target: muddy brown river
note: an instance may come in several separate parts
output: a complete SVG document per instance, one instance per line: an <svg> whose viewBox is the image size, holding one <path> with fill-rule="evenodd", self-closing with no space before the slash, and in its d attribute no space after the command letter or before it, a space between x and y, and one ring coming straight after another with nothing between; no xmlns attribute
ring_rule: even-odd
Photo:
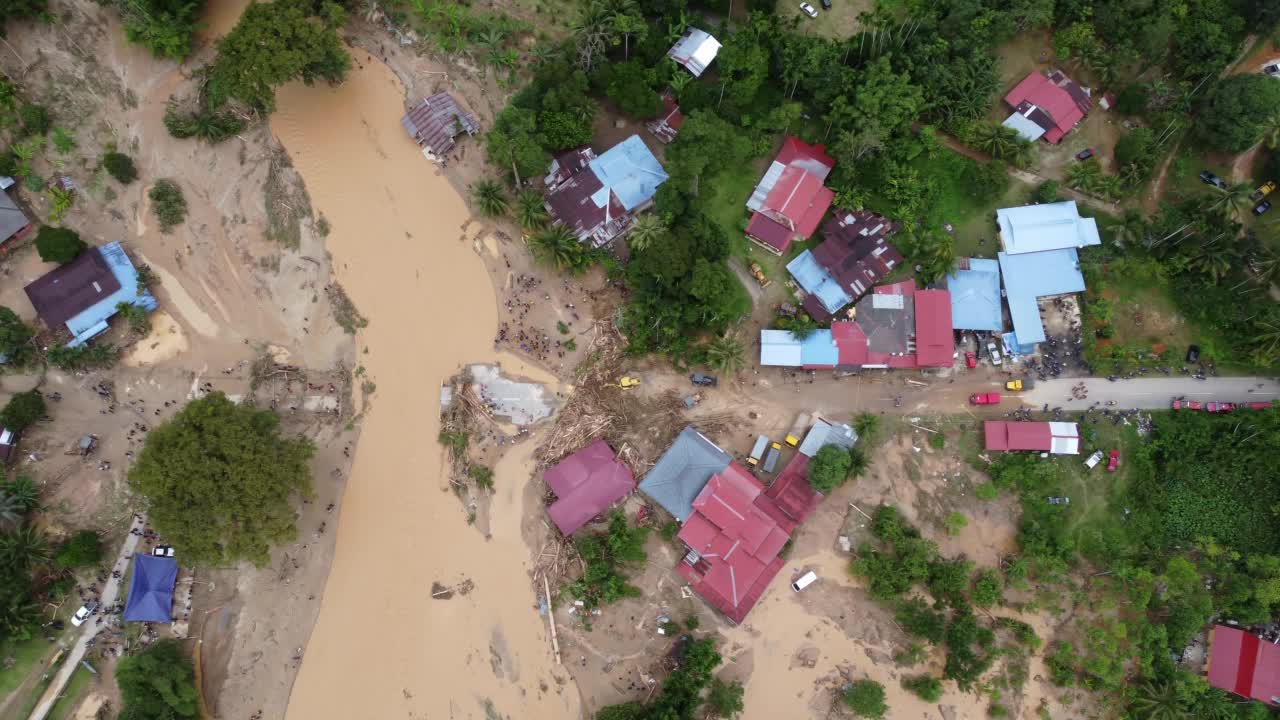
<svg viewBox="0 0 1280 720"><path fill-rule="evenodd" d="M528 717L571 718L579 716L577 690L555 666L529 580L530 553L520 537L521 489L529 477L531 442L519 447L498 464L490 539L471 527L448 485L437 435L439 384L465 362L492 360L496 311L493 287L471 244L460 239L468 214L463 202L400 127L404 88L385 65L363 58L340 87L292 85L282 89L270 124L304 179L314 206L332 225L327 242L338 280L370 323L358 336L358 360L377 387L362 430L339 521L336 552L318 620L289 703L288 719ZM471 593L444 601L429 599L433 580L449 585L468 579L475 584ZM507 358L503 368L537 379L545 375Z"/></svg>

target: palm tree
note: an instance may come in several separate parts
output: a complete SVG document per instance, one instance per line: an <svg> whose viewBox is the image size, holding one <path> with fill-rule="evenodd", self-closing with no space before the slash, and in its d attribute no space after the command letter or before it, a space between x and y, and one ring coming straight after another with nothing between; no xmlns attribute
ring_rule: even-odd
<svg viewBox="0 0 1280 720"><path fill-rule="evenodd" d="M559 270L576 274L585 270L590 260L581 243L568 227L557 224L546 228L532 237L530 241L531 250L537 258Z"/></svg>
<svg viewBox="0 0 1280 720"><path fill-rule="evenodd" d="M710 342L706 348L707 363L710 367L726 373L734 373L744 365L745 349L741 341L734 335L726 333L726 334Z"/></svg>
<svg viewBox="0 0 1280 720"><path fill-rule="evenodd" d="M545 41L534 46L530 51L530 58L534 65L542 65L548 63L558 57L559 52L556 46Z"/></svg>
<svg viewBox="0 0 1280 720"><path fill-rule="evenodd" d="M971 143L975 148L986 153L994 158L1000 158L1004 156L1010 144L1009 133L1013 133L1016 138L1016 132L1004 126L991 123L981 123L973 131Z"/></svg>
<svg viewBox="0 0 1280 720"><path fill-rule="evenodd" d="M869 459L862 447L854 446L849 449L850 465L848 472L848 477L855 478L859 477L866 471L869 466Z"/></svg>
<svg viewBox="0 0 1280 720"><path fill-rule="evenodd" d="M642 251L651 246L656 239L666 232L666 227L661 218L654 213L640 215L633 223L627 235L627 245L634 252Z"/></svg>
<svg viewBox="0 0 1280 720"><path fill-rule="evenodd" d="M17 501L23 513L29 513L39 507L39 495L37 487L29 476L21 475L11 482L0 486L0 497L11 498Z"/></svg>
<svg viewBox="0 0 1280 720"><path fill-rule="evenodd" d="M1032 142L1015 133L1012 146L1008 149L1009 157L1009 161L1017 167L1024 168L1031 164L1031 162L1035 155L1035 144Z"/></svg>
<svg viewBox="0 0 1280 720"><path fill-rule="evenodd" d="M1085 161L1072 164L1067 170L1067 184L1071 187L1088 191L1092 191L1101 179L1101 168L1094 158Z"/></svg>
<svg viewBox="0 0 1280 720"><path fill-rule="evenodd" d="M36 528L28 524L17 529L0 535L0 567L7 568L24 573L31 568L48 563L52 558L51 547L46 536Z"/></svg>
<svg viewBox="0 0 1280 720"><path fill-rule="evenodd" d="M1122 247L1138 241L1145 236L1147 229L1145 220L1138 211L1130 209L1125 212L1121 222L1111 228L1112 236L1116 244Z"/></svg>
<svg viewBox="0 0 1280 720"><path fill-rule="evenodd" d="M498 182L487 179L481 179L473 187L473 198L481 214L487 217L496 217L506 213L509 207L509 202L502 187Z"/></svg>
<svg viewBox="0 0 1280 720"><path fill-rule="evenodd" d="M27 510L20 499L7 494L0 494L0 529L7 529L14 528L21 524L23 518Z"/></svg>
<svg viewBox="0 0 1280 720"><path fill-rule="evenodd" d="M1242 183L1234 183L1224 190L1220 189L1220 195L1209 207L1222 213L1223 217L1230 219L1239 219L1250 203L1249 197L1252 191L1249 185Z"/></svg>
<svg viewBox="0 0 1280 720"><path fill-rule="evenodd" d="M1261 285L1265 286L1280 282L1280 253L1271 247L1263 245L1256 250L1251 260L1250 266Z"/></svg>
<svg viewBox="0 0 1280 720"><path fill-rule="evenodd" d="M548 219L548 214L545 208L543 196L534 190L526 189L518 193L516 205L516 219L525 230L534 230L542 228Z"/></svg>
<svg viewBox="0 0 1280 720"><path fill-rule="evenodd" d="M1209 276L1216 283L1229 274L1233 265L1234 254L1228 247L1214 248L1205 246L1200 252L1189 259L1188 267Z"/></svg>
<svg viewBox="0 0 1280 720"><path fill-rule="evenodd" d="M672 61L669 67L678 70L671 73L671 77L668 84L676 100L679 100L683 91L692 81L692 76L686 72Z"/></svg>
<svg viewBox="0 0 1280 720"><path fill-rule="evenodd" d="M32 629L40 622L39 605L29 602L29 596L23 592L4 593L3 600L0 604L0 637L12 638L18 640L25 640L30 639Z"/></svg>
<svg viewBox="0 0 1280 720"><path fill-rule="evenodd" d="M1181 697L1176 686L1172 683L1147 683L1139 687L1138 692L1131 704L1129 709L1138 711L1137 715L1148 720L1185 720L1190 717L1187 711L1183 706Z"/></svg>

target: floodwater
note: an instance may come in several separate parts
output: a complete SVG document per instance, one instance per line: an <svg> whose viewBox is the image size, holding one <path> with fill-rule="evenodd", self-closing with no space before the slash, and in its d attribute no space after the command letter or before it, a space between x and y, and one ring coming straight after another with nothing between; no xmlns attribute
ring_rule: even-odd
<svg viewBox="0 0 1280 720"><path fill-rule="evenodd" d="M534 440L517 447L496 467L492 536L487 539L471 526L448 484L438 434L439 385L463 363L492 360L496 313L494 290L472 245L460 239L468 214L463 202L400 128L404 91L394 75L377 59L353 50L357 63L340 87L292 85L282 88L270 124L305 181L313 205L332 226L327 241L337 278L370 324L357 337L357 360L376 387L362 430L339 519L337 546L320 613L291 696L287 717L293 720L369 718L573 718L579 716L579 697L565 670L555 665L529 576L531 554L521 538L522 490L529 477ZM430 600L432 581L451 586L469 578L475 589L447 600ZM539 380L547 375L506 357L504 371Z"/></svg>

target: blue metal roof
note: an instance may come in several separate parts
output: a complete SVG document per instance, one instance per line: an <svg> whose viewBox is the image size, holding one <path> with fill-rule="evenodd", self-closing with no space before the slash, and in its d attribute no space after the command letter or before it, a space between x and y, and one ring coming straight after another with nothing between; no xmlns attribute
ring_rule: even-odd
<svg viewBox="0 0 1280 720"><path fill-rule="evenodd" d="M813 330L803 339L796 338L790 331L766 329L761 331L761 366L799 367L804 366L823 366L834 367L839 364L839 353L830 329Z"/></svg>
<svg viewBox="0 0 1280 720"><path fill-rule="evenodd" d="M1019 254L1100 245L1101 241L1095 219L1080 217L1075 200L1061 202L997 209L997 220L1003 249L1010 254Z"/></svg>
<svg viewBox="0 0 1280 720"><path fill-rule="evenodd" d="M135 622L169 622L173 619L171 615L173 590L176 582L177 564L173 558L136 554L134 558L129 590L123 615L124 621Z"/></svg>
<svg viewBox="0 0 1280 720"><path fill-rule="evenodd" d="M713 475L719 473L728 466L732 458L693 427L688 425L676 438L672 444L639 483L639 489L673 515L682 524L692 512L692 503Z"/></svg>
<svg viewBox="0 0 1280 720"><path fill-rule="evenodd" d="M1045 336L1036 298L1082 292L1086 285L1080 270L1077 251L1073 248L1059 250L1012 255L1004 252L998 254L1014 331L1019 345L1023 347L1045 341Z"/></svg>
<svg viewBox="0 0 1280 720"><path fill-rule="evenodd" d="M968 330L999 331L1003 328L1002 319L1000 285L1000 264L997 260L973 258L969 260L969 269L956 269L946 277L946 286L951 295L952 323L954 329Z"/></svg>
<svg viewBox="0 0 1280 720"><path fill-rule="evenodd" d="M838 350L829 329L821 329L810 332L801 342L802 366L826 366L835 367L839 361Z"/></svg>
<svg viewBox="0 0 1280 720"><path fill-rule="evenodd" d="M652 199L659 185L668 178L660 163L647 147L639 135L632 135L589 162L589 166L603 186L592 197L598 208L607 205L608 191L612 191L626 210L630 211Z"/></svg>
<svg viewBox="0 0 1280 720"><path fill-rule="evenodd" d="M73 347L80 345L106 330L108 320L117 313L117 306L122 302L138 306L149 312L156 309L157 301L147 290L138 288L138 273L118 241L105 244L96 248L120 284L120 289L97 302L66 321L66 326L74 337L67 345Z"/></svg>
<svg viewBox="0 0 1280 720"><path fill-rule="evenodd" d="M830 275L816 260L810 250L806 250L786 265L788 271L808 294L814 295L829 313L834 314L853 300L843 289L837 280Z"/></svg>

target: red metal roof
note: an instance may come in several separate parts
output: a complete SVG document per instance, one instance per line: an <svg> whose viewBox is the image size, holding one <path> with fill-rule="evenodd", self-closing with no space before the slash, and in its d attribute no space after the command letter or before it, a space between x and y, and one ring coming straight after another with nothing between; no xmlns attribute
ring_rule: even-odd
<svg viewBox="0 0 1280 720"><path fill-rule="evenodd" d="M823 145L810 145L794 137L787 137L775 159L784 169L749 224L747 234L780 254L785 252L795 235L806 239L814 233L834 198L834 193L822 185L836 162L827 155ZM764 223L766 219L779 227L770 227Z"/></svg>
<svg viewBox="0 0 1280 720"><path fill-rule="evenodd" d="M916 365L922 367L948 367L952 365L954 347L950 296L947 290L920 290L915 292L916 334Z"/></svg>
<svg viewBox="0 0 1280 720"><path fill-rule="evenodd" d="M791 230L759 212L755 212L752 217L746 229L746 234L764 245L769 249L779 255L785 252L792 241L794 234Z"/></svg>
<svg viewBox="0 0 1280 720"><path fill-rule="evenodd" d="M984 421L985 448L989 450L1028 450L1049 451L1052 446L1052 436L1048 422L1024 422Z"/></svg>
<svg viewBox="0 0 1280 720"><path fill-rule="evenodd" d="M1261 641L1258 637L1230 626L1218 625L1213 628L1210 639L1207 679L1210 685L1242 696L1275 705L1274 698L1280 695L1280 646Z"/></svg>
<svg viewBox="0 0 1280 720"><path fill-rule="evenodd" d="M665 144L673 141L684 122L684 117L675 101L669 93L663 93L662 97L663 105L663 112L659 118L646 122L646 128Z"/></svg>
<svg viewBox="0 0 1280 720"><path fill-rule="evenodd" d="M1061 72L1055 70L1051 78L1039 72L1033 72L1016 85L1005 97L1005 102L1015 110L1025 101L1045 111L1053 119L1054 127L1048 129L1043 138L1050 143L1056 143L1080 121L1091 105L1091 101L1081 88Z"/></svg>
<svg viewBox="0 0 1280 720"><path fill-rule="evenodd" d="M830 170L834 168L835 160L825 153L825 146L818 144L811 145L791 135L785 140L776 157L775 161L788 166L798 166L817 176L824 181Z"/></svg>
<svg viewBox="0 0 1280 720"><path fill-rule="evenodd" d="M636 488L631 470L618 458L603 439L596 440L565 458L544 473L544 480L559 499L548 508L548 513L562 533L570 535L599 514Z"/></svg>
<svg viewBox="0 0 1280 720"><path fill-rule="evenodd" d="M774 501L772 505L777 507L791 522L790 531L803 522L815 509L824 496L811 487L807 480L807 465L810 458L802 453L797 452L773 483L765 492L764 496Z"/></svg>
<svg viewBox="0 0 1280 720"><path fill-rule="evenodd" d="M824 241L812 251L815 261L825 269L855 301L893 270L904 259L888 241L887 237L898 230L898 225L881 216L866 210L852 211L837 209L822 228Z"/></svg>
<svg viewBox="0 0 1280 720"><path fill-rule="evenodd" d="M855 321L833 321L831 325L832 336L837 348L839 366L858 366L868 364L868 349L867 338Z"/></svg>

